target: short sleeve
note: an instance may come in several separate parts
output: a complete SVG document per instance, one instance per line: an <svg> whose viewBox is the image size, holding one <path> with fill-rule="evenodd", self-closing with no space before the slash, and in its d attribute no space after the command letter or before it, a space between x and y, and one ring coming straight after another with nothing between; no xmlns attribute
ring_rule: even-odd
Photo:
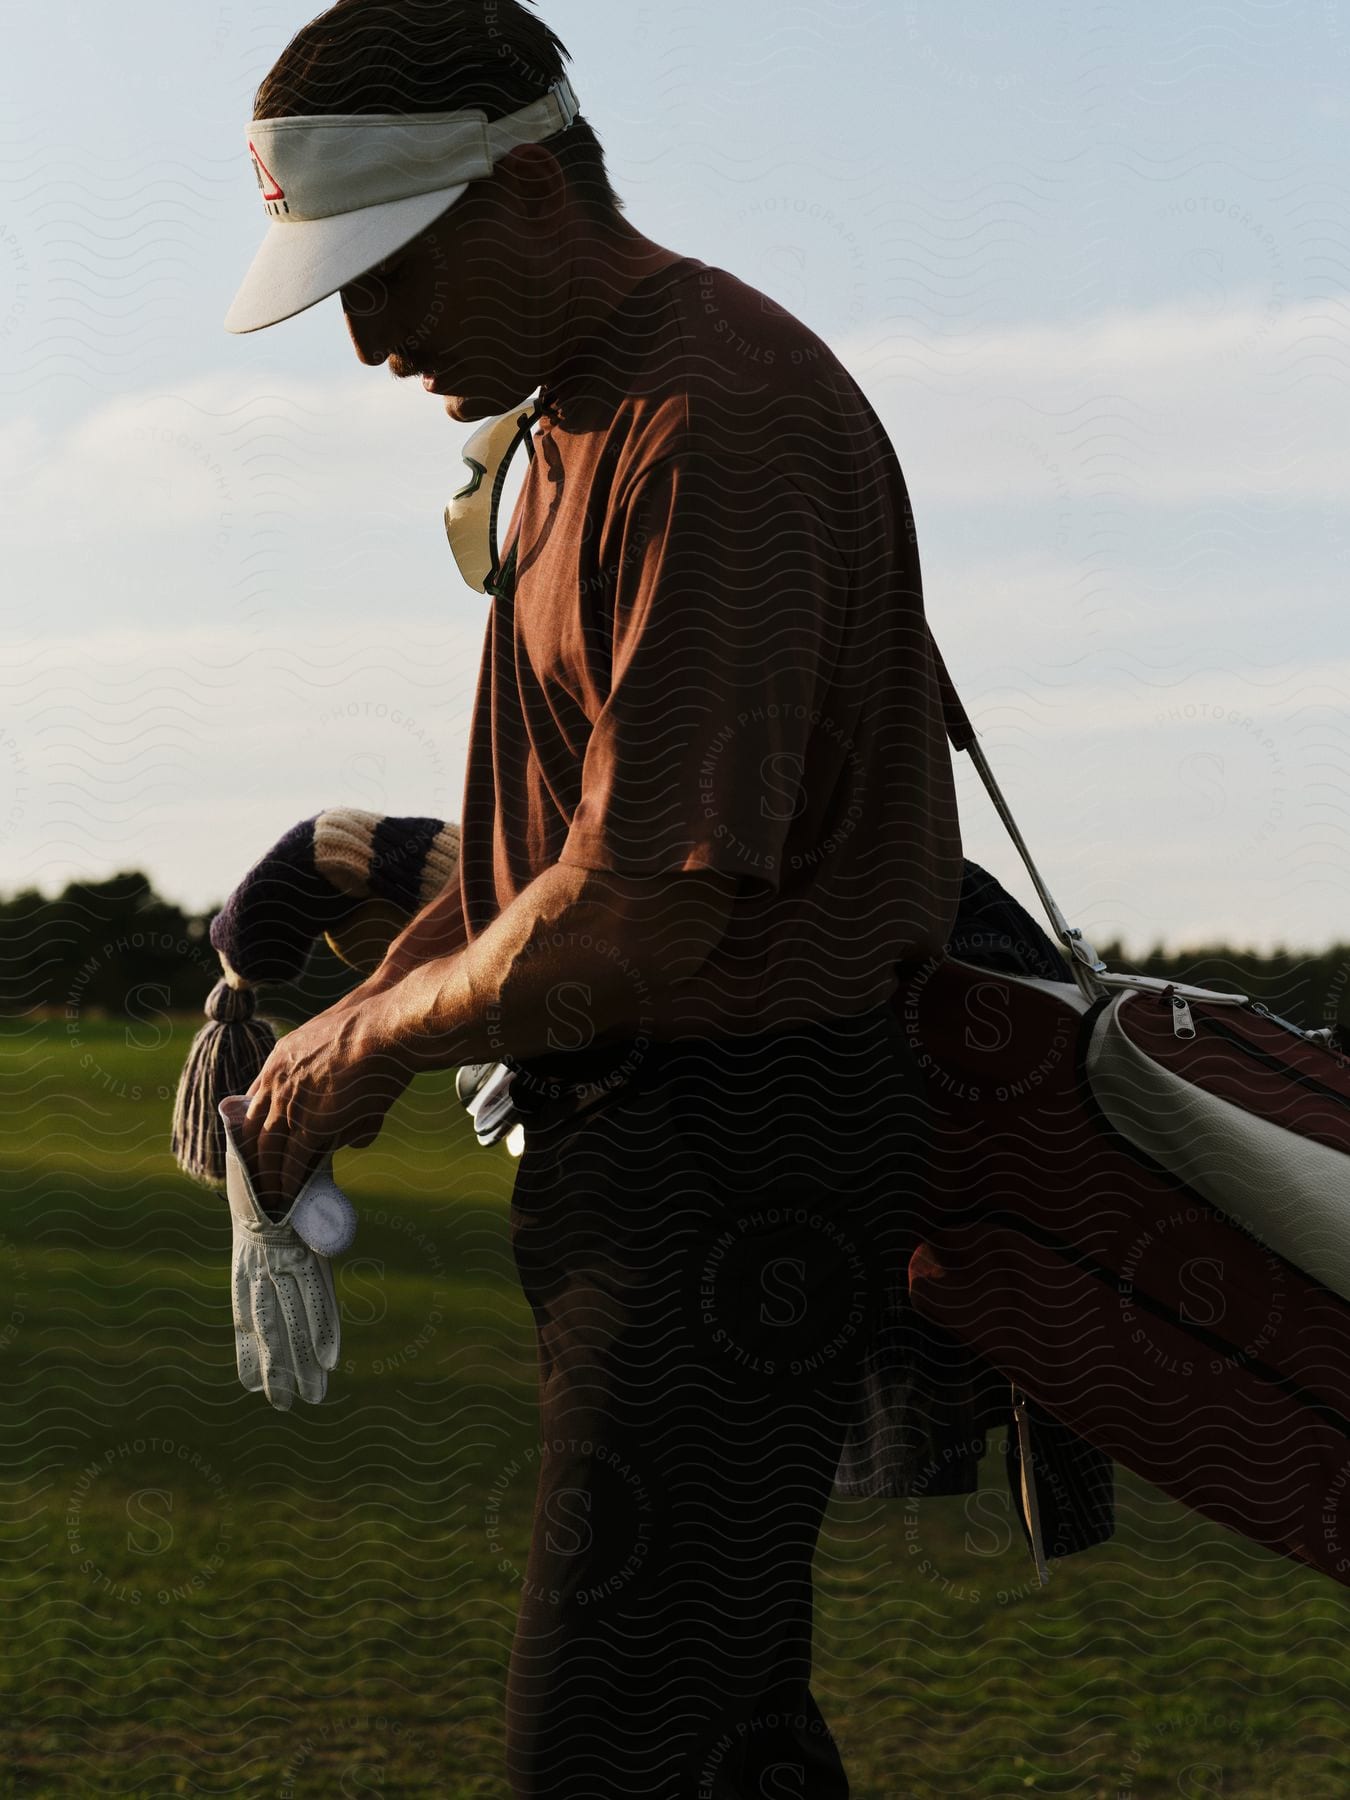
<svg viewBox="0 0 1350 1800"><path fill-rule="evenodd" d="M584 760L581 795L560 860L566 864L635 876L704 869L731 872L778 888L786 833L804 808L803 785L817 710L838 656L845 574L821 517L798 487L777 470L748 458L691 452L664 458L633 483L624 507L614 586L610 688L593 724Z"/></svg>

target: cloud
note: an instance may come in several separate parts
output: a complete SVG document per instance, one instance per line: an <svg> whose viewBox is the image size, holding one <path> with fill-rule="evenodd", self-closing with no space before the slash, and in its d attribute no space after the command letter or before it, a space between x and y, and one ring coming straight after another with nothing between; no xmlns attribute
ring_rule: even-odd
<svg viewBox="0 0 1350 1800"><path fill-rule="evenodd" d="M898 450L916 502L957 506L1018 501L1052 508L1111 493L1122 501L1172 510L1202 502L1240 506L1252 501L1345 506L1350 487L1350 294L1284 306L1254 291L1229 298L1214 318L1190 303L1108 310L1074 321L1017 324L964 334L854 332L832 346L872 399Z"/></svg>
<svg viewBox="0 0 1350 1800"><path fill-rule="evenodd" d="M1350 477L1350 311L1339 297L1277 313L1253 294L1208 320L1182 305L1110 310L1077 322L958 334L861 332L834 346L872 398L898 450L916 507L931 619L989 758L1043 873L1076 922L1104 937L1121 928L1133 943L1222 927L1253 938L1316 942L1344 932L1342 792L1350 757L1339 730L1350 687L1335 588ZM64 425L11 415L0 427L7 548L36 600L0 634L6 699L22 767L21 818L0 807L10 881L131 857L194 902L228 891L241 852L328 803L457 816L466 726L485 613L454 572L439 524L467 434L417 387L361 369L330 380L209 374L172 389L116 396ZM957 757L968 852L1037 905L969 758Z"/></svg>
<svg viewBox="0 0 1350 1800"><path fill-rule="evenodd" d="M269 379L263 392L242 375L205 375L178 387L118 395L64 425L44 425L23 414L0 423L0 474L10 506L5 538L11 547L68 543L73 539L97 539L114 557L130 540L180 532L228 533L261 513L290 516L306 525L338 518L393 523L444 505L456 480L466 428L452 424L418 384L396 386L378 370L335 380Z"/></svg>

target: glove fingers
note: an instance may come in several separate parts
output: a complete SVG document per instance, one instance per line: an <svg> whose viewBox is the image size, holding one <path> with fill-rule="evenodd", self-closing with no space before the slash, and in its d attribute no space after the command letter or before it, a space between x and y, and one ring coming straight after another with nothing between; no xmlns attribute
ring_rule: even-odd
<svg viewBox="0 0 1350 1800"><path fill-rule="evenodd" d="M340 1347L340 1314L330 1259L317 1253L310 1259L314 1280L302 1282L300 1291L306 1309L310 1342L317 1364L327 1372L336 1366Z"/></svg>
<svg viewBox="0 0 1350 1800"><path fill-rule="evenodd" d="M237 1377L246 1391L255 1392L263 1389L264 1383L257 1342L251 1327L235 1325Z"/></svg>
<svg viewBox="0 0 1350 1800"><path fill-rule="evenodd" d="M288 1344L296 1388L302 1398L314 1405L322 1401L326 1390L326 1375L314 1338L309 1299L310 1289L321 1284L315 1265L320 1259L305 1250L300 1256L288 1257L271 1271Z"/></svg>
<svg viewBox="0 0 1350 1800"><path fill-rule="evenodd" d="M336 1366L340 1350L341 1320L340 1307L336 1293L331 1261L326 1258L320 1258L320 1271L325 1284L328 1309L332 1324L331 1333L326 1333L321 1341L316 1335L316 1344L320 1345L320 1363L328 1371Z"/></svg>
<svg viewBox="0 0 1350 1800"><path fill-rule="evenodd" d="M232 1294L238 1376L246 1391L264 1391L271 1406L289 1411L297 1394L311 1404L320 1403L326 1395L327 1372L336 1366L340 1347L340 1315L329 1258L314 1251L292 1233L277 1229L268 1237L240 1231L235 1237Z"/></svg>
<svg viewBox="0 0 1350 1800"><path fill-rule="evenodd" d="M295 1371L291 1363L290 1346L283 1326L279 1301L272 1278L263 1269L252 1280L252 1313L261 1363L262 1384L269 1402L278 1410L288 1410L292 1404L297 1386Z"/></svg>
<svg viewBox="0 0 1350 1800"><path fill-rule="evenodd" d="M240 1382L247 1391L256 1392L264 1386L254 1320L250 1264L245 1247L236 1246L234 1261L232 1289L232 1305L235 1333L237 1371Z"/></svg>

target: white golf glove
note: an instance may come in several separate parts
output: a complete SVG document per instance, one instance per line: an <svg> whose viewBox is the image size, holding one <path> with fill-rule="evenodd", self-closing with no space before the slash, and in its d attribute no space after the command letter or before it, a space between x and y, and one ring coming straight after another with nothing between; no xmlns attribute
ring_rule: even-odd
<svg viewBox="0 0 1350 1800"><path fill-rule="evenodd" d="M517 1157L524 1150L524 1126L511 1098L511 1087L515 1072L503 1063L461 1066L456 1077L456 1094L470 1115L480 1147L490 1147L505 1139L509 1153Z"/></svg>
<svg viewBox="0 0 1350 1800"><path fill-rule="evenodd" d="M274 1408L289 1410L296 1395L315 1405L325 1398L328 1371L335 1367L340 1349L340 1316L329 1259L349 1247L355 1235L356 1210L334 1182L330 1152L306 1181L284 1219L274 1223L263 1210L232 1134L232 1127L248 1111L248 1097L232 1096L219 1103L226 1139L226 1190L233 1223L233 1311L239 1379L248 1391L263 1391Z"/></svg>

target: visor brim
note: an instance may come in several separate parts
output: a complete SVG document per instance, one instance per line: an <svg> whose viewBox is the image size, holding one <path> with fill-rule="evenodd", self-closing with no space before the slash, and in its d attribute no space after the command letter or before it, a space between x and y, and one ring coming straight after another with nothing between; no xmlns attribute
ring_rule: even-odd
<svg viewBox="0 0 1350 1800"><path fill-rule="evenodd" d="M462 182L450 188L312 221L274 219L223 322L227 333L247 334L291 318L339 292L398 251L457 203L470 184Z"/></svg>

